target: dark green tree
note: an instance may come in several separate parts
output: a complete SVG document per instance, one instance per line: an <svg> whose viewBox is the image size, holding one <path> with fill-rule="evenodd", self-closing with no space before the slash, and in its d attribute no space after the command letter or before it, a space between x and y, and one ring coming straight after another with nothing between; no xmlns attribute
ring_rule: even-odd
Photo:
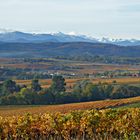
<svg viewBox="0 0 140 140"><path fill-rule="evenodd" d="M2 93L3 95L7 95L11 94L15 92L18 92L20 89L20 87L15 84L17 83L11 80L7 80L5 81L4 82L2 88Z"/></svg>
<svg viewBox="0 0 140 140"><path fill-rule="evenodd" d="M66 87L64 86L66 86L65 79L60 75L55 75L54 77L53 75L52 82L52 83L49 89L48 90L48 91L52 96L54 100L55 103L56 94L57 95L58 93L65 92L66 91Z"/></svg>
<svg viewBox="0 0 140 140"><path fill-rule="evenodd" d="M37 92L41 90L42 89L40 83L39 85L39 81L37 79L33 79L32 81L31 88L33 91Z"/></svg>
<svg viewBox="0 0 140 140"><path fill-rule="evenodd" d="M86 80L82 80L84 81L77 82L74 86L73 91L76 95L79 101L87 101L91 99L91 96L93 91L94 85L90 82L92 81Z"/></svg>
<svg viewBox="0 0 140 140"><path fill-rule="evenodd" d="M65 80L62 76L58 75L55 75L52 79L52 81L51 88L53 92L57 94L58 93L67 91L66 90L65 86L66 86Z"/></svg>

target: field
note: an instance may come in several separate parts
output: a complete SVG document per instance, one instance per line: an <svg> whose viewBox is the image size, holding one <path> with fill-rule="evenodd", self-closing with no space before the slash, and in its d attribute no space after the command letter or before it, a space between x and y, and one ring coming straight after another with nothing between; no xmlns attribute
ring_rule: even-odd
<svg viewBox="0 0 140 140"><path fill-rule="evenodd" d="M131 108L140 108L140 102L135 103L129 104L122 106L116 108L124 108L122 109Z"/></svg>
<svg viewBox="0 0 140 140"><path fill-rule="evenodd" d="M9 69L14 70L11 72L7 71L7 75L10 73L14 73L14 74L7 78L9 79L10 78L17 81L16 82L19 84L23 84L28 85L31 83L31 80L16 80L17 76L14 72L17 69L28 70L25 72L29 74L36 73L44 73L49 75L58 73L64 76L66 80L67 85L67 89L70 90L70 87L74 87L73 86L77 81L81 81L82 80L87 79L91 80L94 84L98 84L99 82L104 83L111 83L114 81L118 82L115 84L139 84L140 82L140 77L126 76L122 77L116 76L118 77L109 77L109 76L104 78L102 77L102 73L106 72L110 72L109 71L115 75L119 73L132 73L134 74L139 72L140 70L140 65L112 64L95 63L82 61L65 60L48 58L49 59L24 59L10 59L6 58L8 59L0 59L0 67L1 69L5 68ZM52 80L49 79L45 80L40 80L40 82L43 88L47 88L51 85L51 81ZM3 76L6 73L2 73ZM97 76L99 72L100 76ZM85 76L88 75L90 76Z"/></svg>
<svg viewBox="0 0 140 140"><path fill-rule="evenodd" d="M119 139L128 140L139 140L140 138L140 132L139 134L140 128L140 118L139 120L140 114L140 109L125 109L118 110L110 109L108 110L93 110L79 111L75 111L63 114L61 113L55 113L53 114L49 113L33 115L27 114L25 116L9 117L0 117L0 139L23 140L40 140L38 139L45 140L115 140Z"/></svg>
<svg viewBox="0 0 140 140"><path fill-rule="evenodd" d="M114 100L107 100L87 102L76 103L59 105L28 105L6 106L0 106L0 140L6 139L17 140L40 140L81 140L115 140L119 139L130 140L140 140L140 134L140 97L133 97L135 98L130 98ZM121 71L135 74L140 71L140 65L128 65L106 64L95 63L78 61L64 60L49 59L39 60L31 60L25 61L21 59L0 59L0 63L1 71L4 70L3 76L5 73L5 69L10 69L7 74L18 69L27 70L26 72L30 74L35 73L42 73L53 74L57 73L65 76L66 86L67 91L71 91L74 84L79 81L86 80L90 80L93 84L97 85L100 83L104 83L118 85L128 84L131 85L140 86L140 77L127 76L114 78L108 77L102 77L102 73L107 72L112 72L117 74ZM32 80L17 80L15 75L10 78L20 85L26 85L30 87ZM43 89L44 88L49 88L52 82L51 79L44 79L46 80L40 79L39 81ZM97 76L93 77L95 73ZM70 74L73 77L69 77ZM100 76L97 74L100 73Z"/></svg>
<svg viewBox="0 0 140 140"><path fill-rule="evenodd" d="M80 78L76 79L77 78L73 79L66 79L67 88L68 90L71 86L72 88L74 84L79 81L84 80L89 80L93 82L93 84L98 84L99 82L103 83L107 83L110 84L114 81L116 81L115 85L116 84L126 84L139 85L140 87L140 78L109 78L105 79L97 78L92 79L86 78ZM51 84L51 79L46 79L48 80L40 80L40 85L41 83L42 88L48 88ZM31 84L31 80L15 80L17 84L24 85L22 84L29 85Z"/></svg>
<svg viewBox="0 0 140 140"><path fill-rule="evenodd" d="M0 109L0 116L11 116L15 115L15 116L19 115L23 115L27 113L36 114L42 114L48 112L55 113L53 112L58 112L65 113L76 110L83 110L100 109L104 109L118 107L140 102L140 97L135 97L133 98L121 99L117 100L113 100L97 101L89 102L77 103L61 105L53 105L35 106L1 106Z"/></svg>
<svg viewBox="0 0 140 140"><path fill-rule="evenodd" d="M109 71L126 70L133 72L138 72L140 69L140 65L136 65L120 64L111 64L97 63L81 61L66 60L54 59L50 58L41 60L37 59L33 59L26 61L22 59L4 59L0 58L0 67L8 68L12 68L29 69L36 70L36 69L45 71L49 71L49 73L54 73L56 72L64 74L71 74L73 73L82 75L83 74L91 74L99 72Z"/></svg>

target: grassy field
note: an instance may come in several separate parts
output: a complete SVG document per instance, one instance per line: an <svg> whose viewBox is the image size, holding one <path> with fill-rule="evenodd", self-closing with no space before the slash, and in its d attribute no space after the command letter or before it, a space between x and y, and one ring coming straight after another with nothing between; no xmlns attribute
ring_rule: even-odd
<svg viewBox="0 0 140 140"><path fill-rule="evenodd" d="M140 97L135 97L133 98L121 99L115 100L111 100L97 101L89 102L77 103L61 105L52 105L34 106L19 106L21 105L15 106L1 106L0 109L0 116L8 116L19 115L23 115L27 113L36 114L42 114L47 112L52 113L57 112L66 113L70 111L79 110L84 110L99 109L114 108L126 105L129 105L135 103L139 103L140 101Z"/></svg>

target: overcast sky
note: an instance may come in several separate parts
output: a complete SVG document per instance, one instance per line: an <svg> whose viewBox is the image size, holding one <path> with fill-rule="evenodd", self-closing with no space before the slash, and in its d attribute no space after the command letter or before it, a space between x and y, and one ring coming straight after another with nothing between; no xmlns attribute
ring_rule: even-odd
<svg viewBox="0 0 140 140"><path fill-rule="evenodd" d="M9 29L22 31L29 32L62 32L66 33L73 32L80 34L85 34L90 35L94 37L100 37L123 38L140 38L140 0L0 0L0 28L5 29Z"/></svg>

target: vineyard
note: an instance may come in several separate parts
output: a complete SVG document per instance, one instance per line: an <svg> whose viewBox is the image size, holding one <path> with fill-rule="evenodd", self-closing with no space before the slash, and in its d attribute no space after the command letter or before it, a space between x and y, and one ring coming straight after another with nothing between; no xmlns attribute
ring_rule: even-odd
<svg viewBox="0 0 140 140"><path fill-rule="evenodd" d="M12 140L67 140L115 140L119 139L132 140L139 140L140 138L140 109L135 108L137 109L119 109L97 110L76 111L65 113L66 114L60 113L52 113L54 114L49 113L34 115L27 114L23 116L4 117L0 117L0 139L5 140L3 139Z"/></svg>
<svg viewBox="0 0 140 140"><path fill-rule="evenodd" d="M130 105L134 103L139 103L140 101L140 97L133 97L135 98L130 98L114 100L110 100L96 101L91 102L75 103L71 104L55 105L51 105L35 106L36 105L28 106L19 106L21 105L15 106L1 106L0 109L0 116L21 116L27 113L34 114L43 114L47 112L52 113L60 112L63 113L67 113L71 111L82 110L86 110L99 109L97 110L104 109L113 108Z"/></svg>

